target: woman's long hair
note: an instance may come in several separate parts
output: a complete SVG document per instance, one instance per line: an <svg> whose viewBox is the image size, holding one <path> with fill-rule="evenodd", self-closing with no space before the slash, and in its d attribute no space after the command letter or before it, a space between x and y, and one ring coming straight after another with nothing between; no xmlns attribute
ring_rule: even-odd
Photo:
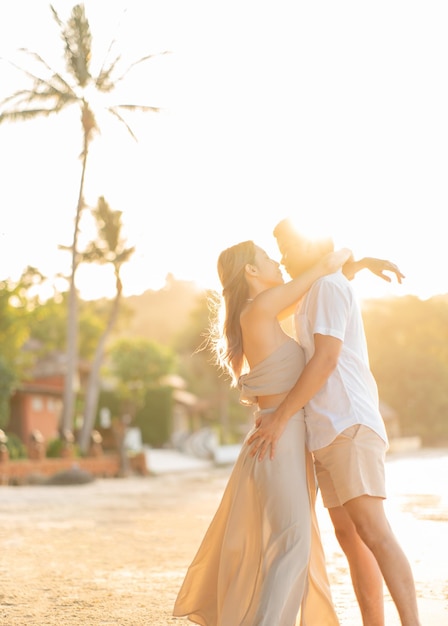
<svg viewBox="0 0 448 626"><path fill-rule="evenodd" d="M232 381L232 386L237 386L245 362L243 350L240 322L240 316L243 308L247 302L249 293L248 287L245 276L245 265L254 263L256 247L253 241L249 240L230 247L223 251L218 258L218 273L222 288L222 296L219 307L215 307L215 318L212 324L212 344L218 365L230 374Z"/></svg>

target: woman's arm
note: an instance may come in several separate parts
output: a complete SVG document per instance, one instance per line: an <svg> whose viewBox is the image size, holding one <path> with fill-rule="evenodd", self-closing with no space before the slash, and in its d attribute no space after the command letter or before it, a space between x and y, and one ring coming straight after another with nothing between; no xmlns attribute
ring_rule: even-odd
<svg viewBox="0 0 448 626"><path fill-rule="evenodd" d="M271 316L278 317L281 313L297 303L309 289L314 282L325 275L333 273L340 269L347 260L352 254L349 249L346 248L327 254L309 269L301 274L297 277L283 284L268 289L260 293L255 299L253 305L261 308Z"/></svg>
<svg viewBox="0 0 448 626"><path fill-rule="evenodd" d="M352 256L343 266L342 271L348 280L352 280L355 276L356 273L363 269L368 269L373 273L388 282L391 282L391 277L383 273L386 272L392 272L396 277L399 284L405 277L396 265L389 261L371 257L365 257L357 261L356 262Z"/></svg>

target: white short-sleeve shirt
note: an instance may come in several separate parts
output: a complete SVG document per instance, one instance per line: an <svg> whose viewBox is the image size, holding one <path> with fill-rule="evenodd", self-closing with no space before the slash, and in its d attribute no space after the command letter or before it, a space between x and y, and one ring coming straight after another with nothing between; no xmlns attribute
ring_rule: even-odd
<svg viewBox="0 0 448 626"><path fill-rule="evenodd" d="M387 443L387 433L379 409L378 392L376 382L370 370L365 334L360 308L351 284L340 271L322 278L315 282L298 306L295 316L295 327L297 339L305 351L306 363L310 360L314 353L314 334L329 335L342 341L343 343L337 366L324 385L305 407L307 434L307 445L310 450L316 450L328 445L345 429L356 424L362 424L371 428Z"/></svg>

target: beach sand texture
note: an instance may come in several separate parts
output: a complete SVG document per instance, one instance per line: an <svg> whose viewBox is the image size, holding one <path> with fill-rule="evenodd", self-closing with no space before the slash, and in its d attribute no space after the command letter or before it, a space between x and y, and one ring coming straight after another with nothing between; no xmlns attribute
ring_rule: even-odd
<svg viewBox="0 0 448 626"><path fill-rule="evenodd" d="M172 606L187 567L217 506L230 471L229 467L204 467L185 470L165 471L157 476L99 480L86 485L0 487L0 625L11 626L162 626L191 623L171 616ZM447 626L448 620L448 450L423 450L407 455L390 455L387 465L388 491L387 512L392 525L412 564L420 605L423 626ZM342 626L360 626L361 621L351 585L346 562L335 539L329 519L319 500L318 511L334 598ZM387 626L399 626L399 621L394 607L385 589Z"/></svg>

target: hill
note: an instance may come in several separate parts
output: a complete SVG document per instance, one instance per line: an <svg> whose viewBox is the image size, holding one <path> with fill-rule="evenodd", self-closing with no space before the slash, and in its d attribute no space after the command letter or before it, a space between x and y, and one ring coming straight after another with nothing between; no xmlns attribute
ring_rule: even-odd
<svg viewBox="0 0 448 626"><path fill-rule="evenodd" d="M175 336L184 328L191 314L204 292L196 286L195 282L176 280L172 275L168 273L165 286L159 290L148 290L139 295L123 298L123 309L126 313L126 324L117 334L121 337L139 337L154 340L163 344L170 344Z"/></svg>

